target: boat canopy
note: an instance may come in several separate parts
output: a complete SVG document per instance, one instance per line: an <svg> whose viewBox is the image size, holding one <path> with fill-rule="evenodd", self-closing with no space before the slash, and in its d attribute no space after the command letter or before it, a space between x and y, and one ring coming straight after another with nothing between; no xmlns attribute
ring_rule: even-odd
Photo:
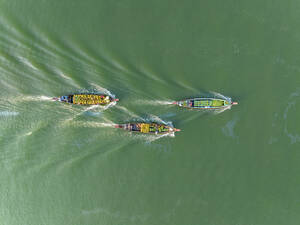
<svg viewBox="0 0 300 225"><path fill-rule="evenodd" d="M212 106L212 101L210 100L194 100L194 107L207 107Z"/></svg>
<svg viewBox="0 0 300 225"><path fill-rule="evenodd" d="M201 108L203 107L208 108L212 107L212 108L216 107L220 107L224 106L229 105L229 102L225 100L219 99L195 99L192 106L196 108Z"/></svg>

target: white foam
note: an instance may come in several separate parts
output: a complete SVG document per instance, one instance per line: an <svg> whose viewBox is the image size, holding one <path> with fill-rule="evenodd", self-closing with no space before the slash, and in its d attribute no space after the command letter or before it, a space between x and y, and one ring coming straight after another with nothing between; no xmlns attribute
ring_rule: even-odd
<svg viewBox="0 0 300 225"><path fill-rule="evenodd" d="M15 116L19 115L19 112L9 111L0 111L0 117L4 117Z"/></svg>
<svg viewBox="0 0 300 225"><path fill-rule="evenodd" d="M228 101L231 102L231 98L227 96L225 96L217 92L212 92L214 91L210 92L215 95L215 96Z"/></svg>
<svg viewBox="0 0 300 225"><path fill-rule="evenodd" d="M71 122L69 125L77 127L97 128L106 127L113 127L117 124L105 122L87 122L77 121L73 121L75 122Z"/></svg>
<svg viewBox="0 0 300 225"><path fill-rule="evenodd" d="M159 117L155 115L151 114L150 113L149 118L146 119L146 121L151 122L155 122L171 126L172 128L173 126L171 121L165 121L163 120Z"/></svg>
<svg viewBox="0 0 300 225"><path fill-rule="evenodd" d="M29 67L34 70L38 70L29 60L23 57L19 56L18 57L18 58L21 62Z"/></svg>
<svg viewBox="0 0 300 225"><path fill-rule="evenodd" d="M22 97L18 97L17 100L20 101L54 101L53 98L54 97L44 96L26 96Z"/></svg>
<svg viewBox="0 0 300 225"><path fill-rule="evenodd" d="M135 101L137 103L135 104L146 105L172 105L174 101L170 101L156 100L139 100Z"/></svg>
<svg viewBox="0 0 300 225"><path fill-rule="evenodd" d="M99 85L92 83L89 84L92 86L98 91L102 93L110 96L114 98L115 98L115 95L113 94L107 89L103 87L102 87Z"/></svg>
<svg viewBox="0 0 300 225"><path fill-rule="evenodd" d="M29 132L24 135L24 136L28 136L32 135L32 132Z"/></svg>
<svg viewBox="0 0 300 225"><path fill-rule="evenodd" d="M162 138L166 137L170 137L174 138L175 137L175 133L157 134L159 135L151 134L140 134L138 133L131 136L135 139L143 140L147 142L148 143L150 143Z"/></svg>
<svg viewBox="0 0 300 225"><path fill-rule="evenodd" d="M55 72L64 79L70 84L71 84L75 87L79 89L80 88L78 84L76 84L74 80L66 74L65 74L61 71L58 69L54 69Z"/></svg>

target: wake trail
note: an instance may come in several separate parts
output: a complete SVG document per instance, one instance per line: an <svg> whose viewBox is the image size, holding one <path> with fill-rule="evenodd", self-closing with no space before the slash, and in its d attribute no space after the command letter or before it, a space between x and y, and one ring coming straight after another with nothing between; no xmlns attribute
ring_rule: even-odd
<svg viewBox="0 0 300 225"><path fill-rule="evenodd" d="M225 96L217 92L212 91L209 93L212 93L215 97L219 97L220 98L231 102L231 98L227 96Z"/></svg>
<svg viewBox="0 0 300 225"><path fill-rule="evenodd" d="M213 112L213 114L219 114L229 109L231 109L232 106L230 105L231 106L227 106L220 109L215 109Z"/></svg>
<svg viewBox="0 0 300 225"><path fill-rule="evenodd" d="M22 102L31 101L56 101L52 98L54 97L45 96L41 95L42 96L27 96L17 97L10 101Z"/></svg>
<svg viewBox="0 0 300 225"><path fill-rule="evenodd" d="M121 110L130 116L134 118L139 118L137 119L143 120L143 118L142 118L133 112L129 110L125 107L117 105L116 108Z"/></svg>
<svg viewBox="0 0 300 225"><path fill-rule="evenodd" d="M107 127L114 128L116 124L115 124L111 122L91 122L75 121L70 121L68 125L70 126L77 127L95 128L102 128Z"/></svg>
<svg viewBox="0 0 300 225"><path fill-rule="evenodd" d="M114 98L115 98L115 95L112 93L107 89L103 87L102 87L99 85L92 83L90 83L91 86L95 88L98 92L108 95Z"/></svg>
<svg viewBox="0 0 300 225"><path fill-rule="evenodd" d="M15 116L19 115L19 112L11 111L0 111L0 117L8 117Z"/></svg>
<svg viewBox="0 0 300 225"><path fill-rule="evenodd" d="M154 105L152 106L161 105L172 105L174 101L171 101L167 100L169 101L159 100L138 100L134 102L134 104L145 105Z"/></svg>
<svg viewBox="0 0 300 225"><path fill-rule="evenodd" d="M147 142L145 143L150 143L158 140L162 138L169 137L175 138L173 137L175 137L175 133L168 133L160 135L148 134L150 135L142 134L136 134L130 133L132 134L131 137L136 140L141 140Z"/></svg>
<svg viewBox="0 0 300 225"><path fill-rule="evenodd" d="M145 119L145 121L150 122L154 122L167 125L173 127L173 125L171 121L165 121L159 117L155 115L151 114L148 116L149 117Z"/></svg>

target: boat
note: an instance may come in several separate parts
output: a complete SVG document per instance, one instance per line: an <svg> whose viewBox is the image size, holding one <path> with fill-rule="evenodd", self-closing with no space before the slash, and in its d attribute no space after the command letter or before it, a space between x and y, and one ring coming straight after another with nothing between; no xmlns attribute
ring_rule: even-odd
<svg viewBox="0 0 300 225"><path fill-rule="evenodd" d="M238 102L232 102L230 98L226 99L208 98L193 98L195 99L190 99L179 101L173 102L173 104L182 107L194 109L220 109L232 106L233 105L238 105Z"/></svg>
<svg viewBox="0 0 300 225"><path fill-rule="evenodd" d="M75 95L70 95L62 96L58 98L53 98L53 100L57 101L64 102L72 104L87 105L102 105L104 106L110 104L110 103L119 101L119 99L114 98L108 95L98 94L73 94Z"/></svg>
<svg viewBox="0 0 300 225"><path fill-rule="evenodd" d="M152 123L128 123L126 124L119 124L115 125L116 128L120 128L125 130L127 131L140 133L147 134L155 134L160 135L164 134L177 132L180 131L180 130L164 124Z"/></svg>

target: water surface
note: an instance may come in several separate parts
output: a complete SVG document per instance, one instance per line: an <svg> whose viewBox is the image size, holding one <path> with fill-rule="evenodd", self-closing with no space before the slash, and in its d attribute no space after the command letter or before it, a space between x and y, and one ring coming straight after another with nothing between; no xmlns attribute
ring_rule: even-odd
<svg viewBox="0 0 300 225"><path fill-rule="evenodd" d="M299 225L300 155L300 129L299 125L300 93L300 44L300 3L296 1L216 1L144 1L132 0L116 1L88 0L84 1L64 0L40 1L0 0L0 201L0 224L7 225L97 225L181 225L185 224L222 225ZM164 104L171 101L210 94L213 90L239 101L239 105L219 114L190 111ZM111 128L109 124L154 119L170 122L182 131L175 136L157 139L131 134ZM82 106L72 106L50 101L51 97L77 92L102 92L107 90L121 99L118 104L105 110L99 107L88 109Z"/></svg>

